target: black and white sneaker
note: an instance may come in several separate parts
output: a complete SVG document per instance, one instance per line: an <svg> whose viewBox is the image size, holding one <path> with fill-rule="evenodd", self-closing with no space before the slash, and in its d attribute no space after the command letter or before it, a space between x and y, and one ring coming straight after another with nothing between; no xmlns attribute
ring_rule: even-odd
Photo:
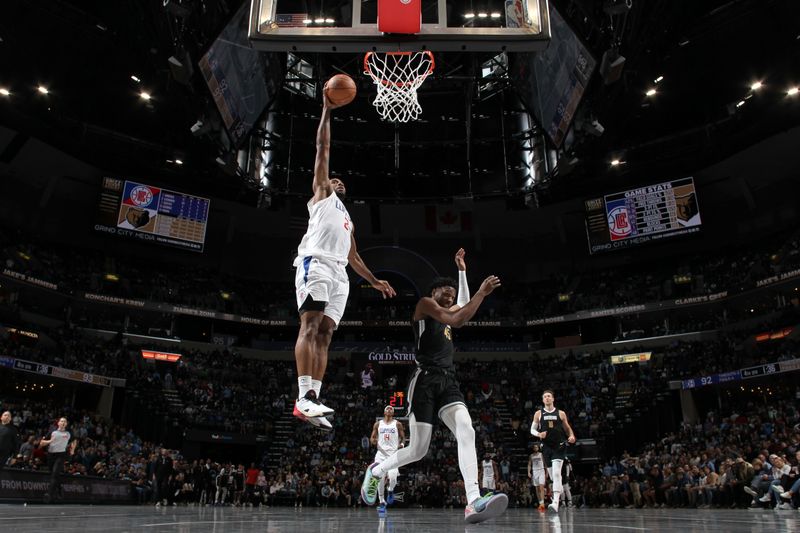
<svg viewBox="0 0 800 533"><path fill-rule="evenodd" d="M307 418L312 418L328 416L334 414L334 410L321 403L317 398L315 391L311 390L302 398L297 399L294 407L293 414L297 416L301 415Z"/></svg>

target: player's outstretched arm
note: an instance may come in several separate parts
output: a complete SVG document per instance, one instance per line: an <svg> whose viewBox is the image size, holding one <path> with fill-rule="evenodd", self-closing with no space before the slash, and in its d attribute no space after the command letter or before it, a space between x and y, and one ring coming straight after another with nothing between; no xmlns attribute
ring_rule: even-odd
<svg viewBox="0 0 800 533"><path fill-rule="evenodd" d="M314 170L314 177L312 185L313 197L314 203L329 197L333 190L329 177L330 141L330 123L331 111L339 106L332 104L328 99L325 87L323 90L323 107L316 139L316 156Z"/></svg>
<svg viewBox="0 0 800 533"><path fill-rule="evenodd" d="M483 282L473 298L463 307L455 311L441 307L432 297L424 297L418 303L414 315L415 320L419 320L426 316L430 317L439 322L446 325L457 328L461 327L472 318L477 311L484 298L488 295L501 284L499 278L493 275L486 278Z"/></svg>
<svg viewBox="0 0 800 533"><path fill-rule="evenodd" d="M362 277L376 290L382 293L384 299L396 296L395 291L388 281L377 279L366 265L358 253L355 239L353 234L351 234L351 245L348 257L348 261L353 270Z"/></svg>
<svg viewBox="0 0 800 533"><path fill-rule="evenodd" d="M461 248L456 253L455 260L458 270L458 292L456 305L452 306L451 309L455 311L464 306L470 301L470 293L466 274L465 253L465 249Z"/></svg>
<svg viewBox="0 0 800 533"><path fill-rule="evenodd" d="M399 446L400 448L405 447L404 443L406 438L403 424L399 421L397 421L397 427L399 439Z"/></svg>

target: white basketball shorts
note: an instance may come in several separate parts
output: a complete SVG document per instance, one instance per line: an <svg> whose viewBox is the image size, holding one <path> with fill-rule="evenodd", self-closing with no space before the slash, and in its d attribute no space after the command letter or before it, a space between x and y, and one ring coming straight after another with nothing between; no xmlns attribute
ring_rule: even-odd
<svg viewBox="0 0 800 533"><path fill-rule="evenodd" d="M304 257L297 267L295 280L298 311L309 295L315 302L325 302L324 315L332 319L337 327L343 315L349 293L349 282L345 265L329 259L313 257Z"/></svg>

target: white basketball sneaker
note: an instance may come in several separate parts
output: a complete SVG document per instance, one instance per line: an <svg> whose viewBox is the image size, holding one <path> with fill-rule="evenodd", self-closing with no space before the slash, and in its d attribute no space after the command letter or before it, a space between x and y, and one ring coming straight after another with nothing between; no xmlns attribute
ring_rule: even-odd
<svg viewBox="0 0 800 533"><path fill-rule="evenodd" d="M294 408L293 413L295 416L302 415L308 418L312 418L328 416L334 414L334 410L324 405L317 399L316 394L312 389L302 398L297 399Z"/></svg>
<svg viewBox="0 0 800 533"><path fill-rule="evenodd" d="M325 417L316 417L314 418L307 418L307 422L316 427L324 431L330 431L333 429L330 421Z"/></svg>

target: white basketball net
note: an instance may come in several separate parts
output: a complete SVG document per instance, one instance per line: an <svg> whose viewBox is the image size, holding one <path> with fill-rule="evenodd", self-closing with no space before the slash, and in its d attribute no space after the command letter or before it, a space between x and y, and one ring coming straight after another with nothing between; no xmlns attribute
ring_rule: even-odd
<svg viewBox="0 0 800 533"><path fill-rule="evenodd" d="M373 103L381 118L388 121L404 123L418 118L422 110L417 99L417 89L433 71L435 66L434 57L430 51L422 52L392 52L386 53L370 52L365 55L364 63L365 73L369 74L377 88L377 95Z"/></svg>

